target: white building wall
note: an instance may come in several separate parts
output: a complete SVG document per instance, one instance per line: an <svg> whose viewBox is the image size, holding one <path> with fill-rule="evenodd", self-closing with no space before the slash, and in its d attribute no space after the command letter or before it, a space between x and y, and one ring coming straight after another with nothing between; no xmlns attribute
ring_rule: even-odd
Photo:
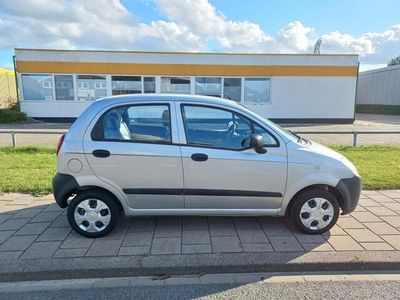
<svg viewBox="0 0 400 300"><path fill-rule="evenodd" d="M254 111L267 118L280 119L345 119L349 120L354 118L355 93L357 76L324 76L257 76L271 79L270 92L270 102L265 104L248 104L243 101L243 79L242 83L242 103ZM82 62L101 63L173 64L220 65L269 66L301 66L352 67L357 68L358 62L358 57L349 55L287 55L249 54L245 55L229 54L153 53L135 52L79 51L64 51L16 49L17 67L19 61L38 62L67 62L78 63ZM92 102L77 101L76 90L76 76L74 76L75 90L75 101L43 100L24 101L22 92L21 96L21 110L31 117L58 118L77 117ZM160 76L153 74L156 78L156 92L160 92ZM194 93L194 74L185 74L191 78L191 92ZM111 96L111 87L108 86L107 95ZM108 74L107 79L108 85L112 82ZM19 77L19 85L21 88L21 71ZM119 74L123 75L143 75L141 74Z"/></svg>
<svg viewBox="0 0 400 300"><path fill-rule="evenodd" d="M359 104L388 105L400 105L400 65L359 73L359 76L357 88L357 96L356 103Z"/></svg>
<svg viewBox="0 0 400 300"><path fill-rule="evenodd" d="M87 62L100 63L104 62L113 63L138 63L169 64L191 64L224 65L283 65L290 66L294 65L315 66L357 66L358 62L358 55L316 55L276 54L240 54L218 53L180 53L120 51L63 51L57 50L15 49L17 61L41 61L64 62Z"/></svg>
<svg viewBox="0 0 400 300"><path fill-rule="evenodd" d="M267 118L280 119L302 118L307 119L311 118L316 119L327 119L331 118L338 119L350 119L354 117L354 106L356 78L350 77L274 77L272 80L271 93L271 103L263 105L245 105L254 111Z"/></svg>

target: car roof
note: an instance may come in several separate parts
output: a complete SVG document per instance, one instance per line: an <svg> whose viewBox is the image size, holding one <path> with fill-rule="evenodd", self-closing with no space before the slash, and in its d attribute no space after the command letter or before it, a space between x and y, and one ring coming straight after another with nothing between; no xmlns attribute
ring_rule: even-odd
<svg viewBox="0 0 400 300"><path fill-rule="evenodd" d="M208 96L195 95L183 94L129 94L125 95L112 96L103 98L94 101L96 102L100 102L102 105L107 106L110 104L126 103L128 101L133 101L131 102L140 101L181 101L197 103L202 103L217 104L233 106L237 105L236 101L216 97Z"/></svg>

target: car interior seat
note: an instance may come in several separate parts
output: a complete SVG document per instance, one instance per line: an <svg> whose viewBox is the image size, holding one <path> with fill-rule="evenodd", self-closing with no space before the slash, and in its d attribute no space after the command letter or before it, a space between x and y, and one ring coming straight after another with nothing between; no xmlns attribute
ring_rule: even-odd
<svg viewBox="0 0 400 300"><path fill-rule="evenodd" d="M115 111L110 111L112 112L107 113L104 120L104 138L107 139L120 139L127 140L131 139L131 137L129 129L125 122L124 122L120 113Z"/></svg>

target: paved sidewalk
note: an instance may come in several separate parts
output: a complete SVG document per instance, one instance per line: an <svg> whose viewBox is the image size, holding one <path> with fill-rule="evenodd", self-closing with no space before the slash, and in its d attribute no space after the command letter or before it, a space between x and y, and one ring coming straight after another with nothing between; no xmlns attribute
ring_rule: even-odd
<svg viewBox="0 0 400 300"><path fill-rule="evenodd" d="M364 191L357 210L350 215L340 217L337 225L328 233L321 235L308 235L300 233L289 220L283 218L255 217L148 217L127 218L122 217L118 225L110 235L97 239L84 238L72 231L67 221L66 210L62 210L54 203L51 195L39 198L23 194L5 194L0 196L0 260L27 260L48 258L75 257L154 255L256 252L300 252L321 251L325 252L348 251L400 251L400 189L390 191Z"/></svg>
<svg viewBox="0 0 400 300"><path fill-rule="evenodd" d="M400 269L400 190L385 191L363 191L357 210L350 215L340 217L337 225L329 232L322 235L307 235L298 231L290 220L282 218L262 217L148 217L127 218L122 217L117 227L106 237L95 239L86 238L74 233L67 222L66 210L61 209L55 204L51 195L39 197L23 194L0 194L0 281L31 280L54 278L74 278L78 277L151 275L163 273L184 274L199 272L225 272L343 270L367 269L394 270Z"/></svg>

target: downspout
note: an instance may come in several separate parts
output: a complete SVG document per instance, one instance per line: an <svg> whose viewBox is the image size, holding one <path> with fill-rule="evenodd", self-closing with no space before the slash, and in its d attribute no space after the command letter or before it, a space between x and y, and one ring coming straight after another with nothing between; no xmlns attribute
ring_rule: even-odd
<svg viewBox="0 0 400 300"><path fill-rule="evenodd" d="M353 122L354 124L356 113L356 106L357 92L358 86L359 72L360 62L358 62L357 71L356 83L355 92L354 107Z"/></svg>
<svg viewBox="0 0 400 300"><path fill-rule="evenodd" d="M13 55L13 59L14 73L16 85L17 104L18 106L19 112L20 110L20 103L19 94L18 77L17 72L16 57L17 56Z"/></svg>

